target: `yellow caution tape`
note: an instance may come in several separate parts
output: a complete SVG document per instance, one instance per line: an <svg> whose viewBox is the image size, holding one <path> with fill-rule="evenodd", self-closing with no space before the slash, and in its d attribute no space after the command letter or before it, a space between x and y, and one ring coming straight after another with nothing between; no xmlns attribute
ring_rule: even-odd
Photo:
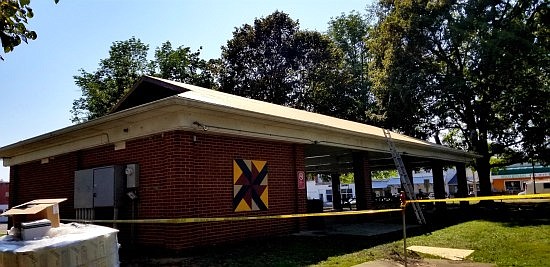
<svg viewBox="0 0 550 267"><path fill-rule="evenodd" d="M421 203L444 202L449 202L472 201L495 200L511 200L534 199L541 199L550 198L550 194L530 194L528 195L509 195L493 196L471 197L461 198L439 199L434 199L412 200L407 200L405 204L412 203Z"/></svg>
<svg viewBox="0 0 550 267"><path fill-rule="evenodd" d="M210 222L235 221L251 220L270 219L302 218L307 217L341 216L348 215L373 214L402 211L402 209L382 209L378 210L370 210L348 211L329 212L319 213L295 214L278 215L256 216L228 217L220 217L188 218L157 219L144 219L122 220L89 220L67 219L61 219L65 221L87 223L132 223L136 224L141 223L153 223L160 224L158 223L175 224L187 223Z"/></svg>
<svg viewBox="0 0 550 267"><path fill-rule="evenodd" d="M369 214L384 213L402 211L402 209L381 209L379 210L369 210L347 211L326 212L320 213L293 214L277 215L255 216L225 217L183 218L157 219L140 219L118 220L89 220L67 219L62 219L62 221L88 223L117 223L140 224L149 224L153 223L174 224L190 223L211 222L236 221L270 219L282 219L295 218L314 217L339 216ZM452 202L471 201L496 200L511 200L534 199L550 199L550 194L533 194L531 195L512 195L494 196L472 197L463 198L441 199L411 200L407 200L405 204L414 203Z"/></svg>

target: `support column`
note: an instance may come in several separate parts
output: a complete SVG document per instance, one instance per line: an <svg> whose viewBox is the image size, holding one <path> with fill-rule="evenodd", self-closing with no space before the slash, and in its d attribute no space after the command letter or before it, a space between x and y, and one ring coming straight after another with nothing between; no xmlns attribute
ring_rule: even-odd
<svg viewBox="0 0 550 267"><path fill-rule="evenodd" d="M468 189L466 173L466 167L464 163L456 163L455 168L456 166L457 174L457 197L461 198L469 196L468 195ZM462 206L468 206L470 202L464 201L463 201L459 204Z"/></svg>
<svg viewBox="0 0 550 267"><path fill-rule="evenodd" d="M433 160L432 163L432 171L433 179L434 193L435 199L445 199L445 192L444 179L442 162L438 160ZM436 208L445 208L445 203L436 203Z"/></svg>
<svg viewBox="0 0 550 267"><path fill-rule="evenodd" d="M10 174L9 172L10 178L9 193L8 202L10 208L23 203L19 203L17 197L18 197L19 183L19 178L18 173L19 167L20 166L16 165L14 166L10 166Z"/></svg>
<svg viewBox="0 0 550 267"><path fill-rule="evenodd" d="M414 187L415 183L414 182L413 171L413 167L408 157L403 156L402 158L407 174L408 178L409 176L410 184L411 182L413 192L411 193L416 196L416 192ZM403 185L402 183L402 187L403 189Z"/></svg>
<svg viewBox="0 0 550 267"><path fill-rule="evenodd" d="M366 154L363 152L353 152L352 156L353 160L354 178L356 194L356 202L357 210L374 209L374 202L372 186L372 179L370 170Z"/></svg>
<svg viewBox="0 0 550 267"><path fill-rule="evenodd" d="M298 180L298 171L303 171L305 175L305 157L304 146L295 144L292 148L293 152L294 162L293 171L297 182ZM296 182L295 185L295 200L294 198L295 206L295 212L300 213L307 213L307 188L303 189L298 189L298 183ZM307 218L299 218L296 222L296 226L298 231L305 229L307 224Z"/></svg>
<svg viewBox="0 0 550 267"><path fill-rule="evenodd" d="M342 210L342 202L340 186L340 174L338 173L333 173L331 174L331 178L333 197L333 209L336 210Z"/></svg>
<svg viewBox="0 0 550 267"><path fill-rule="evenodd" d="M21 204L17 198L19 194L18 195L19 187L19 166L17 165L13 165L15 166L10 166L10 173L9 198L8 196L9 207L13 207L17 205ZM12 216L9 216L8 219L8 224L7 226L9 230L13 225L14 227L13 223Z"/></svg>

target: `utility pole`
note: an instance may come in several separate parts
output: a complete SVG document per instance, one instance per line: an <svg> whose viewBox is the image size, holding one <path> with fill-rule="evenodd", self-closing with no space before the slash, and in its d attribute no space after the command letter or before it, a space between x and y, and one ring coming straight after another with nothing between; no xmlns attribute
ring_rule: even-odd
<svg viewBox="0 0 550 267"><path fill-rule="evenodd" d="M534 189L533 193L536 194L536 183L535 172L535 168L534 168L535 166L534 159L532 159L532 173L533 187L533 191Z"/></svg>
<svg viewBox="0 0 550 267"><path fill-rule="evenodd" d="M476 174L478 172L475 172L477 171L473 172L473 177L472 175L473 181L473 186L472 184L474 196L477 197L477 189Z"/></svg>

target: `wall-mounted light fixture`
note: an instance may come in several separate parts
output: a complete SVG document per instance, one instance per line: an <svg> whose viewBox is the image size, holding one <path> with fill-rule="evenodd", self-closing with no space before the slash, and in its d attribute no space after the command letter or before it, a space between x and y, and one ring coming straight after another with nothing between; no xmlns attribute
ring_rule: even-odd
<svg viewBox="0 0 550 267"><path fill-rule="evenodd" d="M208 126L202 124L196 121L194 122L193 123L193 124L201 128L202 128L203 131L207 131L208 130Z"/></svg>

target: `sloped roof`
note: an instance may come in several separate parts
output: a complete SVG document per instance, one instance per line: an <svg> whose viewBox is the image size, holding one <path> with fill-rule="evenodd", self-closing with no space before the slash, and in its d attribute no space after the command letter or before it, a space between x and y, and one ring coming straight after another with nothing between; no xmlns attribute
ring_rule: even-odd
<svg viewBox="0 0 550 267"><path fill-rule="evenodd" d="M199 101L215 105L223 106L244 111L266 115L273 117L277 117L294 120L298 122L316 124L339 129L350 132L355 132L360 134L371 135L384 138L383 132L382 128L341 119L312 112L297 109L239 96L191 85L153 77L149 78L164 82L169 84L176 88L180 88L182 92L178 94L178 97ZM393 132L391 134L393 139L413 143L445 149L449 148L411 137Z"/></svg>
<svg viewBox="0 0 550 267"><path fill-rule="evenodd" d="M428 179L430 183L433 183L433 177L431 176L423 176L419 177L414 177L413 180L414 184L424 184L424 180L427 179ZM401 183L401 181L399 177L393 177L389 179L387 183L389 185L400 185Z"/></svg>
<svg viewBox="0 0 550 267"><path fill-rule="evenodd" d="M516 164L518 165L514 165L506 167L502 169L499 169L495 171L492 171L491 175L511 175L522 174L541 173L546 173L550 172L550 167L538 165L533 166L529 164L523 164L525 165Z"/></svg>
<svg viewBox="0 0 550 267"><path fill-rule="evenodd" d="M148 76L144 76L124 98L116 105L111 114L83 123L71 126L0 148L0 157L4 158L4 165L20 163L105 144L112 144L138 137L176 129L195 131L208 130L212 132L311 144L365 151L377 151L381 153L389 152L382 129L377 127L283 106L229 94L196 86ZM399 151L413 156L459 162L468 162L475 158L475 154L446 147L392 132L392 138Z"/></svg>
<svg viewBox="0 0 550 267"><path fill-rule="evenodd" d="M385 140L382 128L337 118L316 113L297 109L234 95L183 83L154 77L146 76L145 79L157 84L161 83L166 90L169 90L180 98L197 101L251 113L266 115L272 118L281 118L294 121L298 123L323 126L340 130L347 133L353 133L364 136L375 137L381 140ZM395 141L414 145L455 154L460 154L464 157L472 159L475 154L453 149L411 137L393 132L391 132L391 136ZM126 100L130 99L132 93L127 96L117 107L125 105L129 107ZM141 87L136 87L136 91L140 91ZM118 107L115 111L121 110Z"/></svg>
<svg viewBox="0 0 550 267"><path fill-rule="evenodd" d="M375 189L383 189L387 188L388 184L388 180L373 180L372 183L372 188Z"/></svg>

